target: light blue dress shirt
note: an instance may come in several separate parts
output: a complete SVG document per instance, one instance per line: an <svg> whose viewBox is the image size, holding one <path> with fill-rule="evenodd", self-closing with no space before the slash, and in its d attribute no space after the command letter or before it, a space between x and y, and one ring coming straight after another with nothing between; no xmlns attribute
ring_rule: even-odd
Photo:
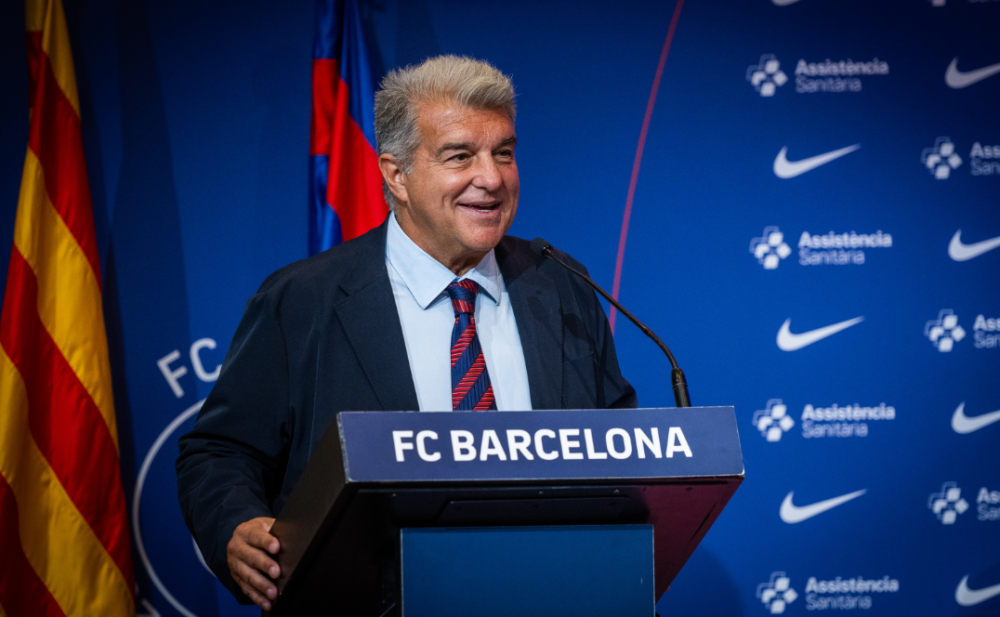
<svg viewBox="0 0 1000 617"><path fill-rule="evenodd" d="M387 268L400 321L420 411L451 411L451 338L456 315L446 291L448 285L460 278L416 245L399 226L394 215L389 217L386 248ZM520 411L531 410L529 383L520 339L509 296L492 250L462 278L472 279L480 286L475 313L477 331L491 381L498 411Z"/></svg>

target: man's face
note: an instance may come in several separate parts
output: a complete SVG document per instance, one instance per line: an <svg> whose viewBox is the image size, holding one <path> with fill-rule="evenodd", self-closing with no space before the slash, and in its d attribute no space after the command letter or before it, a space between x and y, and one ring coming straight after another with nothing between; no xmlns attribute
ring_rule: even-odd
<svg viewBox="0 0 1000 617"><path fill-rule="evenodd" d="M412 173L403 176L405 199L397 205L396 213L400 226L417 245L458 274L474 266L487 252L495 247L508 230L515 216L519 193L519 176L514 154L516 138L513 122L504 110L475 110L450 101L422 105L417 116L421 143L415 153Z"/></svg>

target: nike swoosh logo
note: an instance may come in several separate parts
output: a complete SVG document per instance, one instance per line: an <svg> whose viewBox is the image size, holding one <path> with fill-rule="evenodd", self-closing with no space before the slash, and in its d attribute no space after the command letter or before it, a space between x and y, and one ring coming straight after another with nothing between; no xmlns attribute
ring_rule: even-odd
<svg viewBox="0 0 1000 617"><path fill-rule="evenodd" d="M797 161L788 161L786 157L787 150L787 146L782 148L774 161L773 168L775 175L783 179L789 179L800 175L852 152L860 148L860 143L850 146L815 156Z"/></svg>
<svg viewBox="0 0 1000 617"><path fill-rule="evenodd" d="M955 599L959 605L968 607L976 605L992 598L1000 594L1000 584L991 586L977 590L970 589L967 584L968 578L967 574L961 581L955 592Z"/></svg>
<svg viewBox="0 0 1000 617"><path fill-rule="evenodd" d="M971 244L964 244L961 240L961 229L955 233L950 242L948 249L948 253L951 258L956 261L967 261L994 249L1000 246L1000 236L990 239Z"/></svg>
<svg viewBox="0 0 1000 617"><path fill-rule="evenodd" d="M846 502L856 498L866 493L868 489L863 489L858 491L805 506L799 507L792 504L793 492L789 492L783 501L780 508L780 518L785 522L789 524L799 523L838 506Z"/></svg>
<svg viewBox="0 0 1000 617"><path fill-rule="evenodd" d="M863 321L864 317L862 316L800 334L791 333L789 329L791 318L787 319L782 325L777 336L777 344L779 348L785 351L795 351L812 344Z"/></svg>
<svg viewBox="0 0 1000 617"><path fill-rule="evenodd" d="M966 434L974 432L991 424L1000 420L1000 410L983 414L970 418L964 414L964 402L962 402L954 412L951 423L954 431L960 434Z"/></svg>
<svg viewBox="0 0 1000 617"><path fill-rule="evenodd" d="M953 89L958 89L967 87L994 75L1000 72L1000 63L992 65L975 70L966 72L962 72L958 70L957 65L958 58L956 56L947 68L945 79L946 84Z"/></svg>

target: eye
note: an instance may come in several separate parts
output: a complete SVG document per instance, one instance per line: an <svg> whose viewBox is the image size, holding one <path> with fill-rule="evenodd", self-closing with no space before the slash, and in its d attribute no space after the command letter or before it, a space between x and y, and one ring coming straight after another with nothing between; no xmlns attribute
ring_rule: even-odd
<svg viewBox="0 0 1000 617"><path fill-rule="evenodd" d="M464 153L459 153L452 156L447 159L449 161L462 162L470 158L470 154L462 152Z"/></svg>

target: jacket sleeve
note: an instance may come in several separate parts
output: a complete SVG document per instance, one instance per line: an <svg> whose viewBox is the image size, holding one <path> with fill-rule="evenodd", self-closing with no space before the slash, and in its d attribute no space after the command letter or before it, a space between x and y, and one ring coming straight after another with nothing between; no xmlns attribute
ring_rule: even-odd
<svg viewBox="0 0 1000 617"><path fill-rule="evenodd" d="M606 315L595 291L584 281L575 275L562 271L572 286L576 300L585 321L589 326L589 335L594 354L595 374L596 406L604 408L637 408L637 395L634 389L622 375L618 361L612 332ZM586 268L572 257L560 251L560 258L566 261L575 269L589 276Z"/></svg>
<svg viewBox="0 0 1000 617"><path fill-rule="evenodd" d="M231 578L227 562L227 545L237 525L256 517L273 515L272 505L281 488L293 425L289 402L289 375L285 341L280 322L280 304L275 294L259 292L248 301L216 384L201 408L193 430L179 439L180 455L176 462L179 499L184 518L210 568L241 603L251 603Z"/></svg>
<svg viewBox="0 0 1000 617"><path fill-rule="evenodd" d="M601 395L603 405L609 408L636 408L638 404L636 392L629 382L622 375L617 357L613 335L608 321L596 293L588 287L587 290L590 300L594 317L596 353L599 368L598 375L598 390Z"/></svg>

